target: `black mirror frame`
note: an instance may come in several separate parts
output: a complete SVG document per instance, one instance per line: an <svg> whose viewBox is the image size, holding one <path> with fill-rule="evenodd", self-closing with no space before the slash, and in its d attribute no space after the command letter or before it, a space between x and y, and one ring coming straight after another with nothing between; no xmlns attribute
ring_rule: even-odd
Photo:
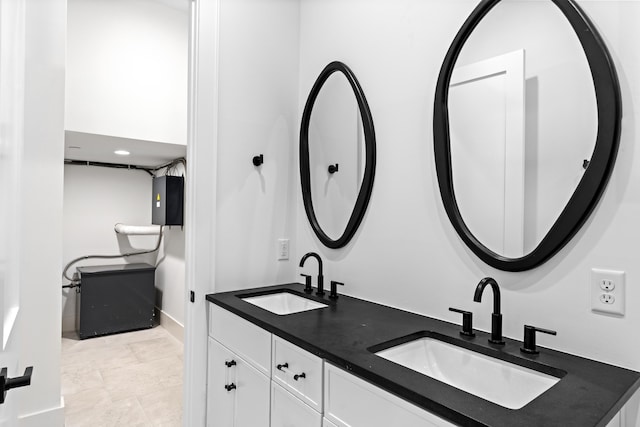
<svg viewBox="0 0 640 427"><path fill-rule="evenodd" d="M479 22L500 0L482 0L467 19L457 34L445 57L438 79L435 95L433 128L436 171L441 195L446 212L456 231L468 247L484 262L497 269L514 272L532 269L547 261L568 243L583 225L594 209L603 193L612 172L618 150L621 130L622 106L619 83L612 59L602 39L588 17L573 0L551 0L565 16L575 32L584 50L593 79L597 103L598 129L594 151L589 165L569 201L549 231L533 251L519 258L507 258L488 249L472 234L462 219L456 200L453 186L451 162L448 107L448 92L450 79L457 59L465 43Z"/></svg>
<svg viewBox="0 0 640 427"><path fill-rule="evenodd" d="M371 195L374 180L376 161L376 149L375 134L372 116L362 88L350 68L342 62L335 61L330 63L325 67L316 80L311 90L303 112L300 131L300 173L303 201L307 217L315 234L324 245L334 249L344 247L351 239L357 230L365 214ZM365 145L365 166L363 180L352 212L343 234L336 241L329 237L322 229L317 220L313 206L311 195L308 130L314 103L324 83L333 72L341 72L347 79L353 91L357 101L363 126Z"/></svg>

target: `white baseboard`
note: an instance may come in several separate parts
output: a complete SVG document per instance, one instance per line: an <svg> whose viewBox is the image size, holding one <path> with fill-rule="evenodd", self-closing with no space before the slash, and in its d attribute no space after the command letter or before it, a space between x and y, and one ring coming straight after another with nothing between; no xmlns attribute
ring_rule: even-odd
<svg viewBox="0 0 640 427"><path fill-rule="evenodd" d="M184 326L181 324L168 314L156 308L159 313L159 323L173 336L182 343L184 343Z"/></svg>
<svg viewBox="0 0 640 427"><path fill-rule="evenodd" d="M41 427L45 426L52 427L62 427L65 425L64 410L64 398L61 396L60 404L59 406L35 413L18 416L18 427Z"/></svg>

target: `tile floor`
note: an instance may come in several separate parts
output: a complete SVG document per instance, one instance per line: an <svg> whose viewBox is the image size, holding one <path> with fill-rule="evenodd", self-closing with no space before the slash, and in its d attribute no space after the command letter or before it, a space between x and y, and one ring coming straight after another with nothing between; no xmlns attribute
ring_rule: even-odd
<svg viewBox="0 0 640 427"><path fill-rule="evenodd" d="M65 427L108 427L125 426L129 427L182 426L183 345L159 325L151 329L82 340L73 333L64 333L62 339L61 376L62 392L65 402Z"/></svg>

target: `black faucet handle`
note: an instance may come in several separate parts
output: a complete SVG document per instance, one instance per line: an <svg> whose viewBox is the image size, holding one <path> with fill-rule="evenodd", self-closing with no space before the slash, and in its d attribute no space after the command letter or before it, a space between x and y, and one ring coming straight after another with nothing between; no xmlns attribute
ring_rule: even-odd
<svg viewBox="0 0 640 427"><path fill-rule="evenodd" d="M312 283L311 285L312 280L311 276L306 274L300 274L301 276L305 278L305 285L304 292L308 293L312 293Z"/></svg>
<svg viewBox="0 0 640 427"><path fill-rule="evenodd" d="M472 337L476 336L473 330L473 326L472 322L473 314L472 312L450 307L449 310L450 311L462 314L463 320L462 329L459 334Z"/></svg>
<svg viewBox="0 0 640 427"><path fill-rule="evenodd" d="M332 299L338 299L337 287L338 285L343 286L344 286L344 283L335 281L332 280L330 283L330 293L329 298Z"/></svg>
<svg viewBox="0 0 640 427"><path fill-rule="evenodd" d="M536 347L536 332L545 333L551 335L557 335L557 332L552 330L540 328L528 325L524 325L524 334L523 347L520 348L521 352L529 354L538 354L539 352Z"/></svg>

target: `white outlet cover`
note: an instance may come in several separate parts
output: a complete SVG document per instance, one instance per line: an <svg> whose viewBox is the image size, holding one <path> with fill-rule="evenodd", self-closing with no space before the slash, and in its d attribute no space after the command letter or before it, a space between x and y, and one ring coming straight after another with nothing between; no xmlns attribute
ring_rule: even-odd
<svg viewBox="0 0 640 427"><path fill-rule="evenodd" d="M278 239L278 260L288 260L289 258L289 239Z"/></svg>
<svg viewBox="0 0 640 427"><path fill-rule="evenodd" d="M593 268L591 271L591 311L599 313L605 313L624 316L625 312L625 271L609 270ZM605 281L613 281L613 287L609 292L605 288L610 286L602 286Z"/></svg>

